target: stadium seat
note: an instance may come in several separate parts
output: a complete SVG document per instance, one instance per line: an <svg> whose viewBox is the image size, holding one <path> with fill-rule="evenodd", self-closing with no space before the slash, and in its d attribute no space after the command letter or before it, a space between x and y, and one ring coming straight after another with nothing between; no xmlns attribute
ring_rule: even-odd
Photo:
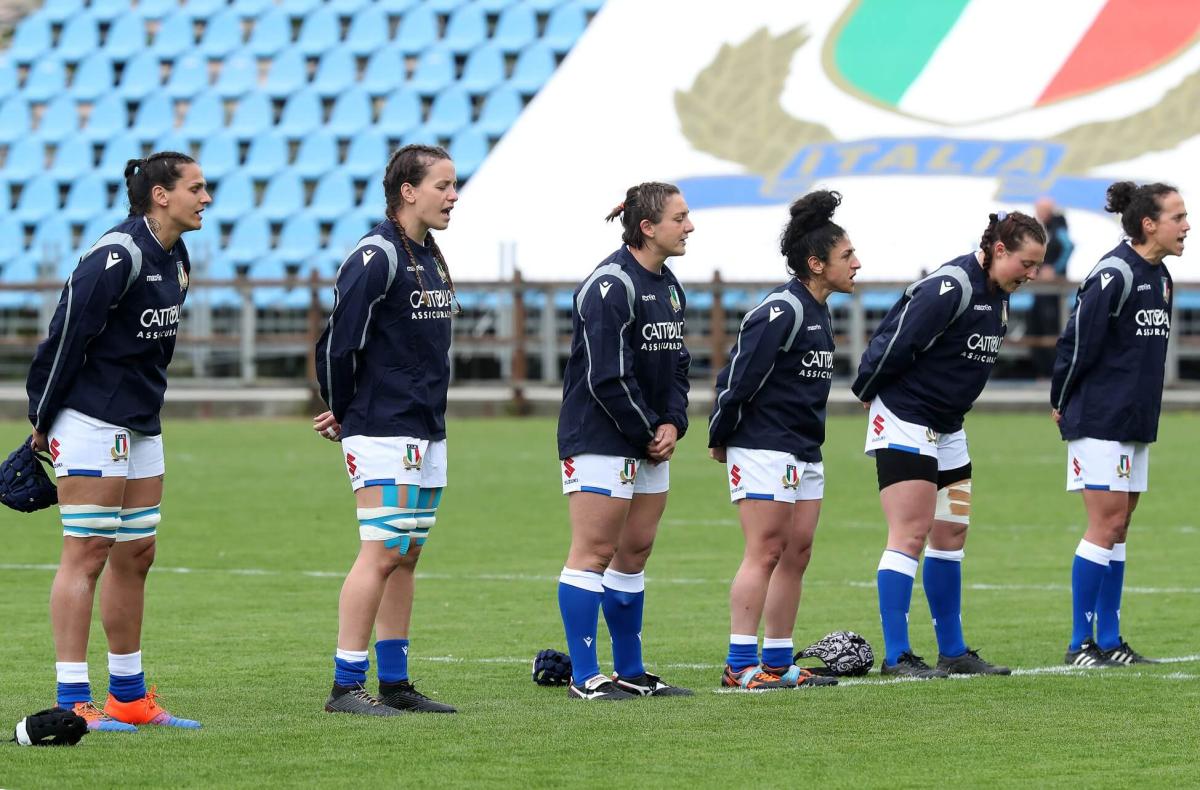
<svg viewBox="0 0 1200 790"><path fill-rule="evenodd" d="M366 7L373 5L372 0L328 0L328 6L340 16L353 16Z"/></svg>
<svg viewBox="0 0 1200 790"><path fill-rule="evenodd" d="M213 89L200 94L193 99L188 108L183 126L187 133L196 139L203 140L225 128L225 113L223 100Z"/></svg>
<svg viewBox="0 0 1200 790"><path fill-rule="evenodd" d="M426 125L429 131L438 137L450 137L472 121L472 102L467 93L456 85L442 92L434 99Z"/></svg>
<svg viewBox="0 0 1200 790"><path fill-rule="evenodd" d="M145 22L143 18L135 14L119 14L112 23L107 34L103 50L109 57L116 61L123 62L128 61L146 48L147 38Z"/></svg>
<svg viewBox="0 0 1200 790"><path fill-rule="evenodd" d="M354 209L354 189L349 177L344 173L336 170L325 175L317 184L309 210L315 216L320 220L326 222L333 222L344 213Z"/></svg>
<svg viewBox="0 0 1200 790"><path fill-rule="evenodd" d="M382 176L389 154L386 138L377 131L372 129L362 131L353 137L350 143L343 169L351 178L359 180L368 179L373 181Z"/></svg>
<svg viewBox="0 0 1200 790"><path fill-rule="evenodd" d="M88 7L90 12L98 21L114 23L122 19L135 19L140 23L146 16L143 10L143 4L139 3L134 13L130 13L130 6L128 0L93 0ZM110 38L112 33L110 28Z"/></svg>
<svg viewBox="0 0 1200 790"><path fill-rule="evenodd" d="M338 166L338 145L335 137L324 129L319 129L301 140L296 159L290 168L303 180L314 181Z"/></svg>
<svg viewBox="0 0 1200 790"><path fill-rule="evenodd" d="M28 103L22 96L14 95L0 103L0 144L10 145L30 133L31 115Z"/></svg>
<svg viewBox="0 0 1200 790"><path fill-rule="evenodd" d="M343 45L356 56L367 57L389 44L389 25L386 13L376 4L367 4L355 11Z"/></svg>
<svg viewBox="0 0 1200 790"><path fill-rule="evenodd" d="M451 15L441 44L457 54L466 54L484 42L487 37L487 23L484 11L474 4L458 6Z"/></svg>
<svg viewBox="0 0 1200 790"><path fill-rule="evenodd" d="M91 173L94 168L93 148L91 142L81 136L66 139L60 142L55 153L53 163L48 172L50 176L61 184L74 181L83 175Z"/></svg>
<svg viewBox="0 0 1200 790"><path fill-rule="evenodd" d="M115 226L123 221L127 216L124 190L122 190L117 202L121 204L121 208L100 213L87 220L78 236L76 249L74 254L78 258L88 251L95 242Z"/></svg>
<svg viewBox="0 0 1200 790"><path fill-rule="evenodd" d="M435 12L436 14L447 15L451 14L461 7L468 0L425 0L425 5Z"/></svg>
<svg viewBox="0 0 1200 790"><path fill-rule="evenodd" d="M114 93L108 93L93 106L85 126L82 131L82 135L93 143L103 143L122 133L127 129L129 121L126 102L122 97Z"/></svg>
<svg viewBox="0 0 1200 790"><path fill-rule="evenodd" d="M304 55L295 47L290 47L277 54L272 61L263 90L272 98L279 99L288 97L307 86L307 68Z"/></svg>
<svg viewBox="0 0 1200 790"><path fill-rule="evenodd" d="M74 252L74 248L70 226L64 217L58 214L52 214L37 222L28 251L40 259L56 259Z"/></svg>
<svg viewBox="0 0 1200 790"><path fill-rule="evenodd" d="M63 23L75 16L86 12L83 0L46 0L42 7L42 14L50 21L54 23Z"/></svg>
<svg viewBox="0 0 1200 790"><path fill-rule="evenodd" d="M10 261L14 258L26 252L24 229L14 216L6 211L0 214L0 251L0 262ZM1 277L4 270L0 270Z"/></svg>
<svg viewBox="0 0 1200 790"><path fill-rule="evenodd" d="M442 47L432 47L422 54L414 74L408 83L408 87L423 96L434 96L455 82L455 55L449 50Z"/></svg>
<svg viewBox="0 0 1200 790"><path fill-rule="evenodd" d="M398 140L421 124L422 118L420 99L414 91L402 88L390 94L385 103L375 127L378 131L390 140Z"/></svg>
<svg viewBox="0 0 1200 790"><path fill-rule="evenodd" d="M207 20L211 22L212 18L222 13L228 9L228 0L187 0L183 7L184 11L196 19Z"/></svg>
<svg viewBox="0 0 1200 790"><path fill-rule="evenodd" d="M573 0L575 4L582 8L587 13L595 14L600 10L603 5L604 0Z"/></svg>
<svg viewBox="0 0 1200 790"><path fill-rule="evenodd" d="M254 56L248 50L244 49L234 53L223 61L220 74L214 88L215 92L225 99L237 98L256 88L258 79L258 65Z"/></svg>
<svg viewBox="0 0 1200 790"><path fill-rule="evenodd" d="M322 6L322 0L279 0L279 5L290 17L295 18L304 17L312 12Z"/></svg>
<svg viewBox="0 0 1200 790"><path fill-rule="evenodd" d="M370 56L360 85L373 97L384 96L403 85L406 77L406 69L402 53L395 47L387 46L376 50Z"/></svg>
<svg viewBox="0 0 1200 790"><path fill-rule="evenodd" d="M411 9L418 6L421 0L376 0L375 4L388 15L391 17L396 17L406 13Z"/></svg>
<svg viewBox="0 0 1200 790"><path fill-rule="evenodd" d="M310 89L305 89L292 94L287 100L277 129L290 139L299 139L315 131L321 127L323 114L320 99L315 92Z"/></svg>
<svg viewBox="0 0 1200 790"><path fill-rule="evenodd" d="M66 71L63 62L53 57L46 57L39 60L30 68L22 93L26 100L32 103L45 103L64 93L66 89Z"/></svg>
<svg viewBox="0 0 1200 790"><path fill-rule="evenodd" d="M79 118L75 100L70 95L62 94L48 104L42 116L36 133L43 141L56 144L65 139L76 134L79 129Z"/></svg>
<svg viewBox="0 0 1200 790"><path fill-rule="evenodd" d="M520 93L527 95L536 94L555 71L556 61L553 51L546 45L539 42L528 47L519 55L509 84Z"/></svg>
<svg viewBox="0 0 1200 790"><path fill-rule="evenodd" d="M229 128L239 139L248 140L270 128L273 124L273 112L269 98L265 93L253 92L242 97L235 112Z"/></svg>
<svg viewBox="0 0 1200 790"><path fill-rule="evenodd" d="M68 222L82 224L97 214L107 212L109 208L108 185L100 174L90 173L81 177L71 185L62 214Z"/></svg>
<svg viewBox="0 0 1200 790"><path fill-rule="evenodd" d="M216 133L204 136L198 159L206 178L211 181L221 181L228 175L238 169L240 165L239 154L239 145L237 139L226 131L222 130Z"/></svg>
<svg viewBox="0 0 1200 790"><path fill-rule="evenodd" d="M435 44L438 38L438 24L436 16L430 9L423 5L419 5L406 12L397 30L394 44L407 55L414 56L420 54Z"/></svg>
<svg viewBox="0 0 1200 790"><path fill-rule="evenodd" d="M9 56L14 63L21 64L28 64L47 55L52 49L52 40L50 20L43 15L35 12L26 17L17 25L9 51Z"/></svg>
<svg viewBox="0 0 1200 790"><path fill-rule="evenodd" d="M127 131L109 139L106 143L97 172L101 175L110 183L124 184L124 169L130 159L141 158L143 152L141 143L133 133Z"/></svg>
<svg viewBox="0 0 1200 790"><path fill-rule="evenodd" d="M23 135L12 142L9 147L4 170L0 172L0 178L11 184L23 184L30 179L44 172L46 168L46 147L42 140L32 135ZM7 204L4 208L8 208L12 204Z"/></svg>
<svg viewBox="0 0 1200 790"><path fill-rule="evenodd" d="M475 0L477 5L487 14L498 14L518 0Z"/></svg>
<svg viewBox="0 0 1200 790"><path fill-rule="evenodd" d="M485 45L474 50L468 57L462 78L459 81L459 85L470 94L475 95L488 93L505 79L505 71L504 54L497 46Z"/></svg>
<svg viewBox="0 0 1200 790"><path fill-rule="evenodd" d="M347 48L338 46L328 50L321 57L312 84L315 91L324 98L336 97L356 83L356 67L355 56Z"/></svg>
<svg viewBox="0 0 1200 790"><path fill-rule="evenodd" d="M430 129L427 124L423 124L408 132L404 137L401 144L406 145L414 144L418 145L441 146L445 142L448 146L448 140L439 139L439 136Z"/></svg>
<svg viewBox="0 0 1200 790"><path fill-rule="evenodd" d="M161 64L156 54L149 50L144 49L126 62L116 92L127 101L141 101L151 93L158 90L161 85Z"/></svg>
<svg viewBox="0 0 1200 790"><path fill-rule="evenodd" d="M285 137L279 134L267 133L255 137L250 145L245 163L242 167L243 171L253 180L268 180L287 167L288 155L288 143Z"/></svg>
<svg viewBox="0 0 1200 790"><path fill-rule="evenodd" d="M550 14L545 31L542 38L542 43L549 47L557 53L564 54L570 50L585 30L587 25L586 15L582 7L574 4L566 4L558 7Z"/></svg>
<svg viewBox="0 0 1200 790"><path fill-rule="evenodd" d="M256 58L264 58L274 56L290 45L291 39L291 22L286 12L276 6L272 6L256 20L247 47Z"/></svg>
<svg viewBox="0 0 1200 790"><path fill-rule="evenodd" d="M70 91L73 97L79 102L95 102L101 97L111 92L115 80L112 62L105 52L97 50L85 57L76 67Z"/></svg>
<svg viewBox="0 0 1200 790"><path fill-rule="evenodd" d="M275 256L285 265L296 271L308 259L316 254L320 248L320 231L316 218L306 213L297 213L287 218L280 232L278 245L275 250Z"/></svg>
<svg viewBox="0 0 1200 790"><path fill-rule="evenodd" d="M99 31L97 23L94 17L87 13L80 13L71 17L65 24L54 51L58 57L69 63L77 63L100 47Z"/></svg>
<svg viewBox="0 0 1200 790"><path fill-rule="evenodd" d="M137 7L137 12L146 19L155 20L160 20L165 18L171 14L180 10L180 5L179 0L139 0ZM128 2L125 9L128 10Z"/></svg>
<svg viewBox="0 0 1200 790"><path fill-rule="evenodd" d="M259 209L260 213L272 222L280 222L303 210L305 190L299 176L288 169L278 173L267 183Z"/></svg>
<svg viewBox="0 0 1200 790"><path fill-rule="evenodd" d="M348 90L339 96L335 102L329 121L325 127L338 139L351 138L359 132L371 125L371 100L365 90L356 87Z"/></svg>
<svg viewBox="0 0 1200 790"><path fill-rule="evenodd" d="M316 9L307 14L304 19L296 45L305 56L316 57L337 45L340 39L340 22L335 12L323 5L319 5Z"/></svg>
<svg viewBox="0 0 1200 790"><path fill-rule="evenodd" d="M161 59L173 61L177 58L192 51L196 44L193 18L182 10L177 10L162 20L158 31L155 36L152 49Z"/></svg>
<svg viewBox="0 0 1200 790"><path fill-rule="evenodd" d="M506 7L501 14L492 38L492 43L508 53L516 53L534 41L537 35L537 28L536 17L532 9L523 3Z"/></svg>
<svg viewBox="0 0 1200 790"><path fill-rule="evenodd" d="M476 127L490 138L499 138L509 129L519 116L523 109L524 105L520 95L511 87L504 85L492 91L484 101Z"/></svg>
<svg viewBox="0 0 1200 790"><path fill-rule="evenodd" d="M249 267L258 259L267 255L269 251L270 231L267 219L260 214L251 212L239 217L235 223L228 242L224 250L224 255L237 267Z"/></svg>
<svg viewBox="0 0 1200 790"><path fill-rule="evenodd" d="M45 217L57 213L59 209L59 190L57 182L50 176L44 173L35 177L25 184L17 204L14 210L14 214L21 223L28 224L35 224Z"/></svg>
<svg viewBox="0 0 1200 790"><path fill-rule="evenodd" d="M217 60L222 59L242 46L243 40L242 20L235 10L227 6L223 6L223 10L213 15L207 21L204 33L199 45L199 53L208 59Z"/></svg>
<svg viewBox="0 0 1200 790"><path fill-rule="evenodd" d="M451 139L450 152L453 158L457 175L460 180L468 179L474 174L489 152L489 143L486 135L475 127L467 127L458 133Z"/></svg>
<svg viewBox="0 0 1200 790"><path fill-rule="evenodd" d="M328 238L325 251L340 264L350 251L356 247L360 239L367 234L371 227L370 223L361 212L351 212L336 219Z"/></svg>
<svg viewBox="0 0 1200 790"><path fill-rule="evenodd" d="M3 177L0 172L0 209L4 214L8 214L11 210L12 206L11 193L8 182ZM0 250L0 261L3 261L4 252Z"/></svg>
<svg viewBox="0 0 1200 790"><path fill-rule="evenodd" d="M529 6L536 14L547 14L553 11L562 4L565 0L523 0L525 4Z"/></svg>
<svg viewBox="0 0 1200 790"><path fill-rule="evenodd" d="M171 151L185 154L189 156L194 156L195 146L186 129L170 129L153 141L150 147L151 152Z"/></svg>
<svg viewBox="0 0 1200 790"><path fill-rule="evenodd" d="M210 218L222 222L230 222L253 211L255 206L254 199L254 186L248 176L239 171L235 170L210 188L214 203L205 212L206 219Z"/></svg>
<svg viewBox="0 0 1200 790"><path fill-rule="evenodd" d="M0 101L18 92L18 84L16 67L6 59L0 57Z"/></svg>
<svg viewBox="0 0 1200 790"><path fill-rule="evenodd" d="M244 18L258 18L269 13L273 13L277 9L273 0L233 0L233 8Z"/></svg>
<svg viewBox="0 0 1200 790"><path fill-rule="evenodd" d="M209 80L208 71L208 64L205 58L195 53L189 53L174 61L165 89L168 96L176 101L192 98L207 88Z"/></svg>

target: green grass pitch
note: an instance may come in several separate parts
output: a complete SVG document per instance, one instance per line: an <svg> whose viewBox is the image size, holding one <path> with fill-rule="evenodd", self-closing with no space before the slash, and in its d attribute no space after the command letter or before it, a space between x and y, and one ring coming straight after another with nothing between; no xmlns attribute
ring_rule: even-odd
<svg viewBox="0 0 1200 790"><path fill-rule="evenodd" d="M1069 566L1084 521L1079 499L1064 492L1064 450L1047 416L978 414L967 419L975 468L974 516L964 569L966 639L986 657L1025 670L1014 677L884 684L879 677L830 689L762 694L715 693L728 633L727 585L740 560L741 538L719 466L705 457L702 420L675 454L671 497L648 573L645 648L648 667L699 693L691 699L646 699L615 706L587 705L530 682L529 661L541 647L564 647L554 591L568 543L566 506L560 490L551 420L451 420L451 484L420 568L410 667L419 689L460 707L460 715L367 720L321 712L331 679L338 590L358 544L353 502L337 448L313 435L304 421L171 421L166 430L168 474L156 569L150 577L144 652L149 677L174 713L203 721L202 732L144 729L136 735L92 733L75 749L26 749L0 744L0 786L14 788L81 786L786 786L1183 786L1195 784L1196 711L1200 709L1200 588L1195 569L1200 549L1193 460L1200 415L1167 414L1153 455L1152 484L1130 532L1124 634L1142 653L1181 659L1159 667L1059 672L1069 628ZM873 581L885 535L870 461L861 455L864 417L830 419L826 449L827 493L795 637L801 646L836 628L857 630L882 649ZM0 727L53 702L53 654L46 602L61 539L54 510L28 516L0 513ZM918 587L910 616L915 651L936 657L928 610ZM105 645L96 614L89 655L94 694L106 694ZM0 422L0 447L16 446L28 426Z"/></svg>

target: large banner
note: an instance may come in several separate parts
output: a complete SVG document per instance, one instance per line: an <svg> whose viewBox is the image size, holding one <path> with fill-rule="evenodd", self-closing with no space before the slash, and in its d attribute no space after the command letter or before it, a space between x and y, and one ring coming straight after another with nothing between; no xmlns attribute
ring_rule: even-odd
<svg viewBox="0 0 1200 790"><path fill-rule="evenodd" d="M527 279L578 279L620 244L620 228L602 220L633 183L652 179L676 182L685 191L696 227L685 256L669 263L682 279L770 280L786 276L777 243L791 199L814 187L838 189L845 197L836 220L847 229L864 265L859 278L904 281L976 246L989 212L1000 208L1030 211L1038 197L1051 196L1065 212L1076 248L1068 273L1078 279L1122 237L1118 220L1103 212L1105 186L1115 180L1173 182L1200 216L1200 3L1192 0L826 0L822 2L609 0L571 54L465 188L451 230L439 236L458 277L507 277L514 261ZM1195 252L1170 261L1176 280L1200 281L1200 266L1188 265Z"/></svg>

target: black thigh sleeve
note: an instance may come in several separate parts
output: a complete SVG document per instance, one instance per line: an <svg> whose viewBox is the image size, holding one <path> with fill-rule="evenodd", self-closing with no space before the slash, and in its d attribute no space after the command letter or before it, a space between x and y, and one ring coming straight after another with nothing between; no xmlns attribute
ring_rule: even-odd
<svg viewBox="0 0 1200 790"><path fill-rule="evenodd" d="M879 489L880 491L895 483L911 480L923 480L937 484L939 479L936 459L931 457L894 449L880 449L875 451L875 457Z"/></svg>
<svg viewBox="0 0 1200 790"><path fill-rule="evenodd" d="M955 483L965 480L970 480L972 476L972 470L971 463L969 462L965 465L955 469L939 471L937 477L937 486L939 490Z"/></svg>

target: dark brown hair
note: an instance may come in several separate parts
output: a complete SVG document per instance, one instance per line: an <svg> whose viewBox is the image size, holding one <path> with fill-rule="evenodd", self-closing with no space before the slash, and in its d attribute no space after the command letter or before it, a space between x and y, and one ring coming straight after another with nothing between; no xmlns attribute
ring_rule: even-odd
<svg viewBox="0 0 1200 790"><path fill-rule="evenodd" d="M994 244L998 241L1003 243L1007 249L1014 251L1020 248L1023 243L1030 238L1043 245L1048 241L1045 229L1035 218L1020 212L1000 212L989 214L989 223L981 237L980 248L983 252L982 268L986 271L991 268Z"/></svg>
<svg viewBox="0 0 1200 790"><path fill-rule="evenodd" d="M667 199L672 195L681 193L676 185L660 182L645 182L629 188L624 201L616 206L606 217L607 222L619 217L623 228L622 239L624 243L636 249L640 249L645 245L646 239L640 227L642 221L647 220L654 224L659 223L662 219Z"/></svg>
<svg viewBox="0 0 1200 790"><path fill-rule="evenodd" d="M1133 181L1114 182L1108 187L1106 211L1120 215L1123 229L1134 243L1144 243L1146 239L1142 223L1144 217L1157 221L1162 212L1162 196L1179 191L1173 186L1160 182L1138 186Z"/></svg>
<svg viewBox="0 0 1200 790"><path fill-rule="evenodd" d="M397 228L402 244L411 263L424 301L426 290L420 271L420 267L411 247L409 239L398 221L402 185L406 183L416 187L424 180L431 165L437 161L451 159L449 153L439 146L409 144L394 151L386 165L383 180L386 204L386 216ZM455 313L460 314L462 310L458 300L448 265L432 234L427 233L428 245L450 289Z"/></svg>
<svg viewBox="0 0 1200 790"><path fill-rule="evenodd" d="M801 281L808 281L812 273L807 263L809 256L828 262L827 257L835 244L845 237L845 230L831 220L843 197L836 191L818 190L798 198L790 207L790 219L780 237L780 252L786 257L788 270Z"/></svg>
<svg viewBox="0 0 1200 790"><path fill-rule="evenodd" d="M196 162L190 155L172 151L154 152L145 159L129 159L124 171L130 215L145 215L149 211L152 190L154 186L161 186L170 191L181 177L180 165Z"/></svg>

